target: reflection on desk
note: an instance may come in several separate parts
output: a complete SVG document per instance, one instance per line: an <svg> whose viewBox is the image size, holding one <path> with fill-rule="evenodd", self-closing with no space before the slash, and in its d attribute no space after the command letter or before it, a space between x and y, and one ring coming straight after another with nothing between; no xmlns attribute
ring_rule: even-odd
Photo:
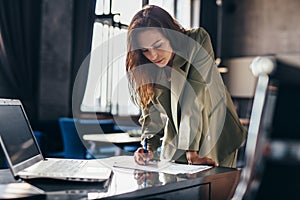
<svg viewBox="0 0 300 200"><path fill-rule="evenodd" d="M107 193L102 193L98 194L97 198L112 199L116 198L141 199L166 199L170 200L183 199L209 199L213 200L226 199L230 199L235 188L235 183L239 173L238 171L228 168L216 167L204 172L193 174L184 174L174 175L156 172L149 172L137 170L120 169L114 169L114 175L110 186L108 189Z"/></svg>
<svg viewBox="0 0 300 200"><path fill-rule="evenodd" d="M0 199L5 199L30 198L28 197L39 199L44 199L45 197L45 192L27 183L21 182L23 183L14 183L4 184L0 184Z"/></svg>
<svg viewBox="0 0 300 200"><path fill-rule="evenodd" d="M114 173L108 186L107 189L99 191L91 189L90 187L84 187L77 191L72 191L64 190L64 187L69 188L69 186L60 183L59 186L62 189L58 192L46 192L46 199L93 199L97 198L106 199L149 199L158 198L174 200L175 199L209 199L213 200L217 199L230 199L236 186L237 179L239 179L240 171L236 169L220 167L214 167L205 171L192 174L179 174L175 175L159 172L150 172L119 168L112 168ZM110 159L99 159L99 162L103 162L111 166ZM9 173L3 174L0 170L0 177L5 176L9 176ZM37 182L35 186L39 186ZM1 178L0 183L3 182ZM4 191L0 191L1 194Z"/></svg>
<svg viewBox="0 0 300 200"><path fill-rule="evenodd" d="M0 199L15 199L19 198L24 199L30 198L41 199L45 199L45 192L27 183L15 180L11 173L12 172L8 169L0 169Z"/></svg>

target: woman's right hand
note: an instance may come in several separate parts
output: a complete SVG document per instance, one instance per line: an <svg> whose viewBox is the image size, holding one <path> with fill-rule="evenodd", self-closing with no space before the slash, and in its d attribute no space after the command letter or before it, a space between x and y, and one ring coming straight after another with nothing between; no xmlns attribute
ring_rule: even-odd
<svg viewBox="0 0 300 200"><path fill-rule="evenodd" d="M218 163L216 162L212 159L208 157L201 157L198 155L198 151L188 151L187 150L186 155L188 162L188 164L193 165L202 165L200 164L207 165L218 166Z"/></svg>
<svg viewBox="0 0 300 200"><path fill-rule="evenodd" d="M149 162L153 157L153 151L150 149L147 150L147 153L145 153L144 149L140 147L140 148L137 149L134 153L134 159L137 164L141 165L145 165L149 164Z"/></svg>

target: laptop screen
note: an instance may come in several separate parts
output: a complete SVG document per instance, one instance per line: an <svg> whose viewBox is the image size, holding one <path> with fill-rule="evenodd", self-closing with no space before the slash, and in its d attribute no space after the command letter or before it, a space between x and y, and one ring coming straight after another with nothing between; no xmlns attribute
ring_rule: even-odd
<svg viewBox="0 0 300 200"><path fill-rule="evenodd" d="M30 158L40 154L40 152L34 140L30 126L27 121L27 119L22 109L21 105L0 105L0 132L2 139L12 163L14 165L18 164Z"/></svg>

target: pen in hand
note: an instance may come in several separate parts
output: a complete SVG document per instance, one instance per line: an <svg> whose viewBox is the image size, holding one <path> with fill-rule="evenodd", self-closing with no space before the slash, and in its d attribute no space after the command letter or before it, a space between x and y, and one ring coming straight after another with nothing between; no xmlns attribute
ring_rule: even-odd
<svg viewBox="0 0 300 200"><path fill-rule="evenodd" d="M147 146L147 138L145 138L144 143L144 148L143 146L144 151L145 152L143 153L147 155L148 151ZM146 165L147 161L148 160L144 159L144 165Z"/></svg>

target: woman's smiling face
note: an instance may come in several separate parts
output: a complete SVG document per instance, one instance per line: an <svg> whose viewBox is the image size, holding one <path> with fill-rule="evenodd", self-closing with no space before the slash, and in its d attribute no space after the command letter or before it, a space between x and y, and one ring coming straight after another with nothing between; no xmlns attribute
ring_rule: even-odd
<svg viewBox="0 0 300 200"><path fill-rule="evenodd" d="M146 58L160 67L166 67L169 62L172 58L173 52L173 50L170 44L170 42L159 30L152 28L154 29L146 29L146 30L139 33L137 38L139 46L143 54Z"/></svg>

